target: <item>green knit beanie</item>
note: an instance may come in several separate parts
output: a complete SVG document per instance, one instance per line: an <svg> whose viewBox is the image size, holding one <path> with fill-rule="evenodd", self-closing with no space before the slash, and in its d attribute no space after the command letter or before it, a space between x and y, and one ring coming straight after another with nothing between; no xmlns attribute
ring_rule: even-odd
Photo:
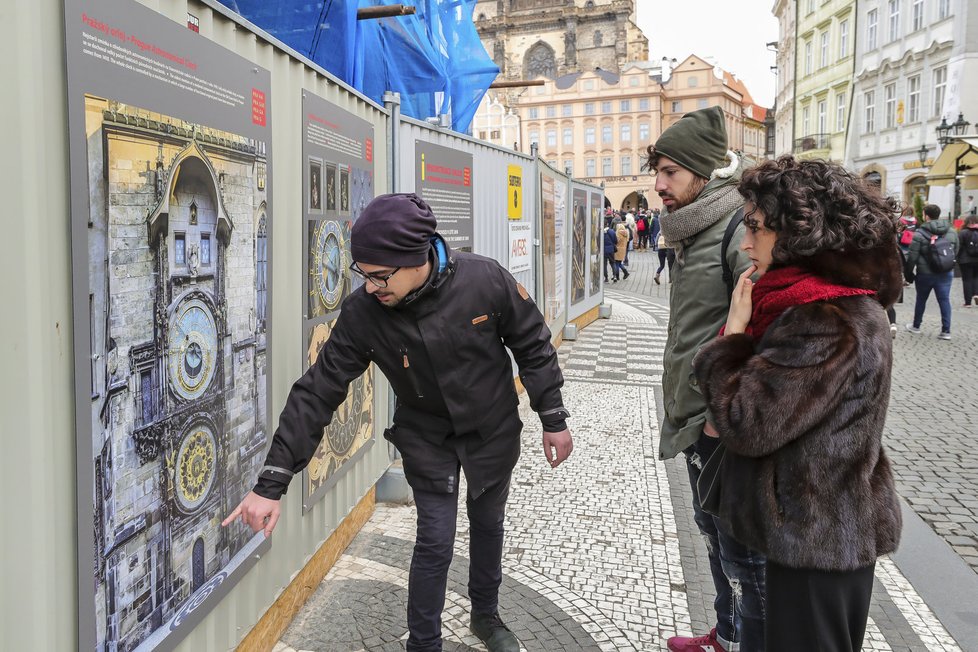
<svg viewBox="0 0 978 652"><path fill-rule="evenodd" d="M713 171L723 165L728 147L724 116L721 107L714 106L685 114L682 118L664 131L654 145L655 153L673 160L700 177L710 179Z"/></svg>

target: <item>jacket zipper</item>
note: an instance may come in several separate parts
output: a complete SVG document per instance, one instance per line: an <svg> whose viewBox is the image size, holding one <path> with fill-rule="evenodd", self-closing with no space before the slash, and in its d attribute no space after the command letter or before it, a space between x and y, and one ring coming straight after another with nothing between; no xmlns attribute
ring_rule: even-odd
<svg viewBox="0 0 978 652"><path fill-rule="evenodd" d="M416 377L409 360L406 347L401 346L401 350L403 367L406 371L416 394L418 399L423 399L424 396L417 381Z"/></svg>

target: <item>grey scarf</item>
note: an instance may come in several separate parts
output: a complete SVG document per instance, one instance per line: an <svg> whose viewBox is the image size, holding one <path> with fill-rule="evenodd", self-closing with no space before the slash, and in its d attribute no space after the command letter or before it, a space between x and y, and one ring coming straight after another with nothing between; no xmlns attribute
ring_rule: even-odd
<svg viewBox="0 0 978 652"><path fill-rule="evenodd" d="M707 193L689 205L668 213L663 213L660 219L661 232L668 246L675 249L678 262L683 263L683 249L692 243L696 235L715 224L735 211L743 204L744 200L737 190L737 184L728 184Z"/></svg>

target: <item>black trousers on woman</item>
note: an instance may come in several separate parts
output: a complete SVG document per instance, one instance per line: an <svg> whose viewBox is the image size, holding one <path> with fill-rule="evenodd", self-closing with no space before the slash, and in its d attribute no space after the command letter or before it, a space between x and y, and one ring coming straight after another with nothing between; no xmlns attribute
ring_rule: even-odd
<svg viewBox="0 0 978 652"><path fill-rule="evenodd" d="M767 560L766 569L766 649L771 650L790 650L794 652L857 652L861 650L867 622L873 586L875 564L852 571L839 572L788 568Z"/></svg>
<svg viewBox="0 0 978 652"><path fill-rule="evenodd" d="M974 297L978 296L978 261L971 263L959 263L962 279L962 284L964 295L964 305L971 305L973 301Z"/></svg>

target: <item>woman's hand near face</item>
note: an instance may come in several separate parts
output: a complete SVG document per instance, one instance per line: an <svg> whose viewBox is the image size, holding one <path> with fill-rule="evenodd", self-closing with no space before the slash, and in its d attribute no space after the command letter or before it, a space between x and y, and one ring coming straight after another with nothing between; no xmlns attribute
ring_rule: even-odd
<svg viewBox="0 0 978 652"><path fill-rule="evenodd" d="M750 319L752 311L752 292L753 284L750 278L757 270L757 266L752 264L739 278L738 282L733 291L730 307L724 333L726 335L739 334L744 333Z"/></svg>

